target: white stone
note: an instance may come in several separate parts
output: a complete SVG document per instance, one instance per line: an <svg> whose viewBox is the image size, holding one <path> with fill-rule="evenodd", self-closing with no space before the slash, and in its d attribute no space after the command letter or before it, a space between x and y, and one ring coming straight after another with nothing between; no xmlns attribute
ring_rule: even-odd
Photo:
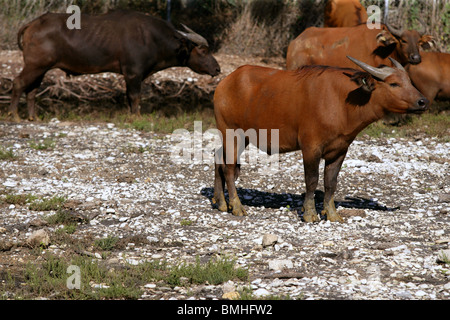
<svg viewBox="0 0 450 320"><path fill-rule="evenodd" d="M253 293L253 295L257 297L261 297L270 295L270 292L263 288L262 288L255 290Z"/></svg>
<svg viewBox="0 0 450 320"><path fill-rule="evenodd" d="M279 271L283 270L284 269L288 269L293 268L293 262L290 260L286 259L284 260L270 260L268 264L270 270Z"/></svg>
<svg viewBox="0 0 450 320"><path fill-rule="evenodd" d="M28 243L33 246L39 246L41 245L45 247L49 245L50 239L50 238L47 232L43 229L39 229L39 230L33 232L28 238Z"/></svg>
<svg viewBox="0 0 450 320"><path fill-rule="evenodd" d="M262 239L262 243L263 247L273 246L278 241L278 237L277 235L269 234L264 234Z"/></svg>

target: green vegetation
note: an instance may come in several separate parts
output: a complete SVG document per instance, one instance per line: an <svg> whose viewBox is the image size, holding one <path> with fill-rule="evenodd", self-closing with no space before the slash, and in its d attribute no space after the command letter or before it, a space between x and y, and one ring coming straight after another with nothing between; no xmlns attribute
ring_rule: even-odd
<svg viewBox="0 0 450 320"><path fill-rule="evenodd" d="M122 148L122 152L127 153L138 153L151 152L152 150L152 148L151 147L135 146L131 144L126 145L128 146Z"/></svg>
<svg viewBox="0 0 450 320"><path fill-rule="evenodd" d="M434 137L443 142L450 142L450 117L444 113L438 114L426 113L420 116L412 116L398 126L394 126L386 124L381 120L370 125L360 133L360 136L367 134L368 136L376 138L381 137L415 137L419 135L425 135L428 137Z"/></svg>
<svg viewBox="0 0 450 320"><path fill-rule="evenodd" d="M183 226L191 226L194 222L188 219L183 219L180 221L180 225Z"/></svg>
<svg viewBox="0 0 450 320"><path fill-rule="evenodd" d="M61 210L59 208L55 214L49 215L45 217L45 219L49 225L58 225L65 224L63 225L69 224L73 224L75 219L72 215L67 212L69 211Z"/></svg>
<svg viewBox="0 0 450 320"><path fill-rule="evenodd" d="M66 200L65 197L61 196L53 196L55 197L48 198L42 197L44 198L37 199L34 201L30 203L29 208L30 210L37 211L47 211L56 210L60 209Z"/></svg>
<svg viewBox="0 0 450 320"><path fill-rule="evenodd" d="M63 228L59 229L56 230L56 233L62 233L71 234L75 233L75 232L77 228L77 224L73 223L70 223L65 225L64 224Z"/></svg>
<svg viewBox="0 0 450 320"><path fill-rule="evenodd" d="M120 114L113 117L109 120L122 128L130 128L141 131L164 133L171 133L177 129L186 129L192 131L194 128L194 121L201 121L203 130L214 127L215 125L215 120L212 114L198 112L197 110L193 112L182 112L173 116L166 116L161 113L154 112L150 114L144 114L139 118L132 117L128 116L127 118Z"/></svg>
<svg viewBox="0 0 450 320"><path fill-rule="evenodd" d="M3 201L8 204L20 205L24 205L27 203L29 203L38 199L36 196L28 194L18 194L20 195L12 194L6 194L4 197Z"/></svg>
<svg viewBox="0 0 450 320"><path fill-rule="evenodd" d="M108 236L108 237L96 240L94 244L94 246L102 250L107 251L112 251L119 240L119 238L111 236Z"/></svg>
<svg viewBox="0 0 450 320"><path fill-rule="evenodd" d="M248 275L248 270L241 268L235 268L235 261L225 257L220 259L214 259L210 260L205 264L201 264L199 257L195 264L180 263L180 265L171 267L166 279L167 283L173 286L178 286L183 283L182 278L186 278L189 279L189 283L196 284L208 283L214 285L222 283L232 279L246 280Z"/></svg>
<svg viewBox="0 0 450 320"><path fill-rule="evenodd" d="M12 160L16 159L16 156L11 149L7 149L2 146L0 146L0 160Z"/></svg>
<svg viewBox="0 0 450 320"><path fill-rule="evenodd" d="M136 265L124 265L118 268L109 268L102 262L88 257L75 255L68 259L49 254L43 254L44 261L40 263L28 263L22 272L18 273L8 271L1 274L0 291L0 297L6 297L4 293L14 291L14 299L27 299L41 297L49 297L53 299L134 299L140 298L144 291L144 285L148 283L155 283L159 286L183 286L188 287L194 284L219 284L231 279L245 281L249 277L246 269L236 268L234 260L225 257L211 260L203 264L197 258L197 262L192 264L184 263L174 266L169 266L166 262L157 260L146 262ZM79 289L69 289L67 283L71 274L68 269L71 265L79 268L81 278Z"/></svg>
<svg viewBox="0 0 450 320"><path fill-rule="evenodd" d="M194 121L201 121L203 131L215 127L215 120L212 109L208 109L201 111L196 110L188 111L178 111L171 114L166 114L167 110L161 110L139 116L130 115L125 107L112 111L107 109L111 106L107 101L104 107L96 108L96 106L86 107L87 111L83 112L78 112L73 104L69 101L66 101L59 106L64 113L57 114L60 121L66 121L84 123L114 123L118 128L129 129L147 132L164 133L168 134L177 129L181 129L194 130ZM51 150L55 148L56 143L56 139L63 138L68 134L61 133L53 138L46 138L38 141L34 140L27 142L31 148L37 150ZM16 155L10 150L0 146L0 160L15 159ZM43 122L48 122L57 115L52 112L46 109L39 119ZM123 152L133 152L133 153L149 151L144 147L135 147L131 145L124 148ZM0 120L7 120L6 116L3 115Z"/></svg>
<svg viewBox="0 0 450 320"><path fill-rule="evenodd" d="M66 200L64 196L54 196L49 198L43 197L39 197L34 195L28 194L6 194L0 201L8 204L21 205L28 205L29 210L38 211L48 211L57 210L61 209L63 205ZM63 219L60 217L56 218L51 218L57 220L53 223L61 223Z"/></svg>
<svg viewBox="0 0 450 320"><path fill-rule="evenodd" d="M38 142L34 141L30 142L30 146L32 149L39 150L52 150L55 146L55 141L49 138L47 138L43 140Z"/></svg>

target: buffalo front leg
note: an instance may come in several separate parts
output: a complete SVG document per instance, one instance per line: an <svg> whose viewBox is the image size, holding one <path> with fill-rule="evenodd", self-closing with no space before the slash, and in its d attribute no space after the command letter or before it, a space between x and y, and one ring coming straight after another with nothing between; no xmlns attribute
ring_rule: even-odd
<svg viewBox="0 0 450 320"><path fill-rule="evenodd" d="M27 101L28 115L28 120L31 121L37 121L38 119L36 111L36 101L35 99L37 91L43 79L44 75L43 73L42 75L38 76L32 84L28 87L26 91L27 97L26 96Z"/></svg>
<svg viewBox="0 0 450 320"><path fill-rule="evenodd" d="M223 148L221 148L215 152L215 175L214 192L214 196L212 200L213 204L217 205L219 210L223 212L227 212L228 208L225 198L224 192L225 182L224 169L225 171Z"/></svg>
<svg viewBox="0 0 450 320"><path fill-rule="evenodd" d="M141 77L137 76L125 76L126 87L127 93L127 98L129 106L131 113L135 115L140 116L140 107L141 85L142 81Z"/></svg>
<svg viewBox="0 0 450 320"><path fill-rule="evenodd" d="M304 212L303 217L304 222L319 222L320 219L316 211L315 204L314 193L317 187L319 174L320 155L316 154L311 154L303 151L304 165L306 189L305 202L304 200L302 211Z"/></svg>
<svg viewBox="0 0 450 320"><path fill-rule="evenodd" d="M324 208L321 214L326 216L327 220L333 222L344 222L343 218L338 214L335 207L334 198L334 194L336 190L337 184L337 178L346 154L343 154L333 161L325 161L324 182L325 193L324 196Z"/></svg>
<svg viewBox="0 0 450 320"><path fill-rule="evenodd" d="M36 88L27 93L27 98L28 116L28 120L30 121L34 121L38 120L37 113L36 114L35 97L37 92L37 88Z"/></svg>

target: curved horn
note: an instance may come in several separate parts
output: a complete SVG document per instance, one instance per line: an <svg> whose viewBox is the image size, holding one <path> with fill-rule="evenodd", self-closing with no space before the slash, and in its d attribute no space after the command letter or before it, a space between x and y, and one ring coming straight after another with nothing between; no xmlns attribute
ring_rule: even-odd
<svg viewBox="0 0 450 320"><path fill-rule="evenodd" d="M389 58L389 59L397 69L401 70L406 72L406 71L402 65L397 61L394 59L390 57Z"/></svg>
<svg viewBox="0 0 450 320"><path fill-rule="evenodd" d="M403 32L403 30L401 29L396 28L386 22L386 24L385 24L391 34L393 34L395 37L400 38Z"/></svg>
<svg viewBox="0 0 450 320"><path fill-rule="evenodd" d="M208 43L206 39L200 35L196 33L191 29L186 26L187 25L181 24L187 32L188 33L184 32L177 30L177 31L189 40L193 42L198 45L202 45L208 47Z"/></svg>
<svg viewBox="0 0 450 320"><path fill-rule="evenodd" d="M349 56L346 57L349 59L365 71L374 76L384 81L384 80L394 72L394 69L389 67L379 68L374 67L367 64Z"/></svg>
<svg viewBox="0 0 450 320"><path fill-rule="evenodd" d="M420 35L424 35L426 32L426 28L427 26L423 19L420 17L419 16L418 21L419 21L421 25L421 29L420 30L416 30L418 31Z"/></svg>

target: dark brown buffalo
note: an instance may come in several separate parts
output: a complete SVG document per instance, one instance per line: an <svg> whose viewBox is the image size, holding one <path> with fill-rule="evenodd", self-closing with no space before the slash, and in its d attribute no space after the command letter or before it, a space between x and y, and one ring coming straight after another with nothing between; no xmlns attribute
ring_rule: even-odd
<svg viewBox="0 0 450 320"><path fill-rule="evenodd" d="M235 131L246 132L250 130L266 130L269 136L261 141L258 133L258 148L268 150L273 150L271 130L278 130L279 141L277 147L280 153L302 150L304 164L306 187L306 194L303 206L303 219L308 222L314 222L319 220L315 207L314 192L318 184L320 159L325 159L324 184L325 189L323 214L331 221L344 221L336 211L333 196L336 189L338 175L345 156L350 145L360 131L389 112L402 113L422 113L428 108L428 101L411 83L408 75L399 63L395 62L396 68L386 67L376 68L355 60L356 64L366 71L323 66L306 66L294 71L280 70L255 66L243 66L222 80L215 91L214 108L217 126L222 135L223 148L216 152L214 195L213 201L221 211L231 210L233 214L239 216L247 214L239 199L235 185L235 179L239 173L238 150L242 151L249 144L248 137L238 134L230 140L228 135ZM228 206L224 196L225 182L228 188L229 200ZM227 144L227 140L233 142L236 137L237 143Z"/></svg>
<svg viewBox="0 0 450 320"><path fill-rule="evenodd" d="M177 31L169 22L137 12L119 10L97 16L81 15L81 29L69 29L66 24L69 14L49 13L43 15L22 27L18 34L19 47L23 50L24 67L21 73L14 81L12 97L9 113L17 120L19 99L22 93L26 91L29 116L30 120L36 119L35 102L35 94L46 72L54 68L59 68L70 74L88 74L106 72L121 73L125 78L128 101L133 114L140 114L140 101L141 83L147 76L167 68L177 66L187 66L197 73L215 76L220 73L220 67L210 51L206 40L188 28L185 32Z"/></svg>
<svg viewBox="0 0 450 320"><path fill-rule="evenodd" d="M422 52L422 63L418 65L414 65L406 66L412 82L419 91L432 102L435 100L450 100L450 54L437 52Z"/></svg>
<svg viewBox="0 0 450 320"><path fill-rule="evenodd" d="M359 0L329 0L325 6L324 15L324 27L350 27L358 25L362 23L366 23L368 18L366 10L361 4Z"/></svg>
<svg viewBox="0 0 450 320"><path fill-rule="evenodd" d="M433 45L433 38L428 35L421 36L419 32L414 30L410 30L398 32L392 28L389 28L385 25L381 25L382 29L369 29L365 23L354 27L338 28L320 28L312 27L307 29L303 32L294 40L289 44L286 61L288 70L293 70L304 65L325 65L343 67L352 67L352 63L345 56L349 55L372 66L378 66L382 64L393 66L388 58L391 57L398 61L403 65L410 64L417 64L421 62L419 47L427 49Z"/></svg>

